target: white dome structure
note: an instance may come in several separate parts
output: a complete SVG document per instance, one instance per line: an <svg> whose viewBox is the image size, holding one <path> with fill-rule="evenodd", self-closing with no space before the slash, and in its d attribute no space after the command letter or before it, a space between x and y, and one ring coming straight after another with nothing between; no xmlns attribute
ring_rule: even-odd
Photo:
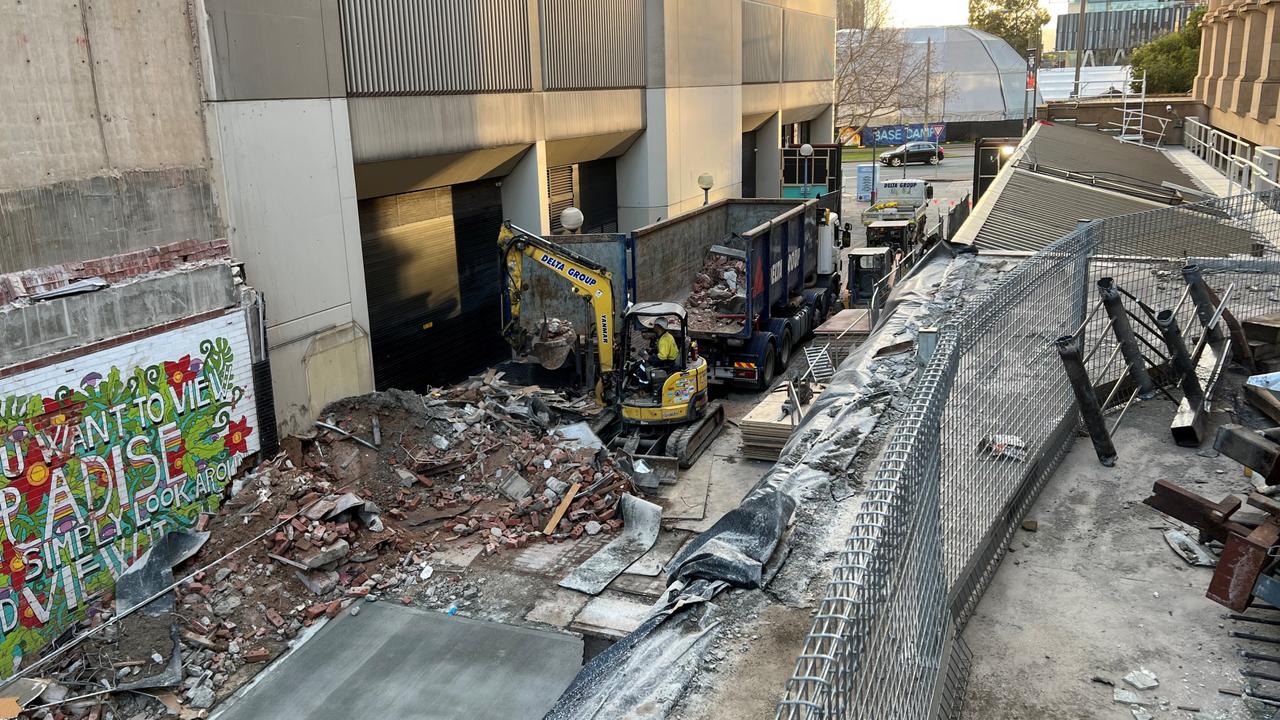
<svg viewBox="0 0 1280 720"><path fill-rule="evenodd" d="M1024 95L1026 84L1026 60L1002 38L965 26L903 28L904 37L920 52L924 54L928 39L933 41L934 71L944 77L945 86L941 122L968 122L1022 119L1024 115ZM1042 103L1043 99L1037 90L1034 103Z"/></svg>

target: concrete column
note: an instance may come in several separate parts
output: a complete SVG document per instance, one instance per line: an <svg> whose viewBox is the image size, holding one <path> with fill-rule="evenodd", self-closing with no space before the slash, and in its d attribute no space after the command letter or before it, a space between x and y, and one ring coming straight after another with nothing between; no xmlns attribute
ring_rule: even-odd
<svg viewBox="0 0 1280 720"><path fill-rule="evenodd" d="M1200 27L1202 36L1197 73L1193 83L1192 96L1204 103L1212 65L1213 51L1214 26L1208 17L1201 18Z"/></svg>
<svg viewBox="0 0 1280 720"><path fill-rule="evenodd" d="M1263 32L1260 73L1253 87L1249 114L1261 122L1267 122L1276 117L1277 104L1280 99L1280 4L1273 2L1264 2L1261 9Z"/></svg>
<svg viewBox="0 0 1280 720"><path fill-rule="evenodd" d="M782 162L781 143L781 114L777 113L766 120L756 132L757 151L756 156L756 197L768 198L781 196L782 173L781 166Z"/></svg>
<svg viewBox="0 0 1280 720"><path fill-rule="evenodd" d="M546 141L538 141L531 146L508 175L502 181L501 191L504 218L526 230L548 235L551 229L548 200Z"/></svg>
<svg viewBox="0 0 1280 720"><path fill-rule="evenodd" d="M812 142L816 144L824 144L834 142L835 136L835 127L834 106L829 106L820 114L811 121L811 132Z"/></svg>
<svg viewBox="0 0 1280 720"><path fill-rule="evenodd" d="M1217 91L1214 105L1224 110L1232 111L1234 82L1240 71L1241 61L1244 49L1244 19L1233 5L1225 11L1226 38L1223 50L1223 59L1221 71L1217 76Z"/></svg>
<svg viewBox="0 0 1280 720"><path fill-rule="evenodd" d="M1265 49L1266 31L1266 16L1256 0L1251 0L1242 7L1244 27L1243 35L1244 57L1240 65L1240 72L1234 84L1232 106L1237 113L1249 114L1253 100L1253 86L1261 74Z"/></svg>
<svg viewBox="0 0 1280 720"><path fill-rule="evenodd" d="M1205 82L1205 104L1216 108L1219 95L1221 79L1224 73L1224 58L1227 42L1228 27L1226 20L1219 9L1206 15L1206 19L1211 23L1205 29L1208 34L1207 38L1211 40L1211 52L1209 68Z"/></svg>

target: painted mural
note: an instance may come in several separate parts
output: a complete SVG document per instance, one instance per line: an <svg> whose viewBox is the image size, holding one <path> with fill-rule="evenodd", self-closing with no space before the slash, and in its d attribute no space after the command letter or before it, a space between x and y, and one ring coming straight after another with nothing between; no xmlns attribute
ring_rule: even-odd
<svg viewBox="0 0 1280 720"><path fill-rule="evenodd" d="M237 313L0 380L0 577L0 678L8 675L85 614L89 606L112 590L116 578L166 532L195 526L201 513L216 510L223 491L245 457L259 448L244 313Z"/></svg>

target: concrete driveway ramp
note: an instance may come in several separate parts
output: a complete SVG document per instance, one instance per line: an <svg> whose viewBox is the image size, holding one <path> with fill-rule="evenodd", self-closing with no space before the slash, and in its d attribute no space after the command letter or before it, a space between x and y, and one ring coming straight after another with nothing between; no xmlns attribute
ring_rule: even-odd
<svg viewBox="0 0 1280 720"><path fill-rule="evenodd" d="M218 720L349 720L353 718L398 718L491 720L541 719L582 667L583 641L575 636L469 619L379 602L362 604L358 616L343 615L265 672L254 683L214 716Z"/></svg>

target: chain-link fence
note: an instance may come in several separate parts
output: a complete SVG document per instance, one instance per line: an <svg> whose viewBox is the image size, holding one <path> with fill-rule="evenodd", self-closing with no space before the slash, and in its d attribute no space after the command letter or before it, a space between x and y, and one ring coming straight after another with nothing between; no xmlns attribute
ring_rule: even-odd
<svg viewBox="0 0 1280 720"><path fill-rule="evenodd" d="M1088 223L1028 258L977 301L968 305L940 330L937 350L918 380L908 410L891 431L882 462L859 499L859 510L777 713L777 718L944 718L956 711L967 654L959 635L994 572L1013 531L1070 446L1078 421L1072 390L1053 342L1083 330L1085 347L1097 347L1088 364L1093 384L1121 380L1125 365L1115 360L1106 313L1096 312L1098 278L1109 277L1131 297L1125 300L1136 313L1175 308L1185 287L1180 268L1189 260L1201 265L1210 284L1239 318L1280 308L1280 192L1186 205ZM1135 327L1153 364L1159 364L1160 338L1140 322ZM1181 327L1189 327L1195 312L1188 301L1178 310Z"/></svg>

